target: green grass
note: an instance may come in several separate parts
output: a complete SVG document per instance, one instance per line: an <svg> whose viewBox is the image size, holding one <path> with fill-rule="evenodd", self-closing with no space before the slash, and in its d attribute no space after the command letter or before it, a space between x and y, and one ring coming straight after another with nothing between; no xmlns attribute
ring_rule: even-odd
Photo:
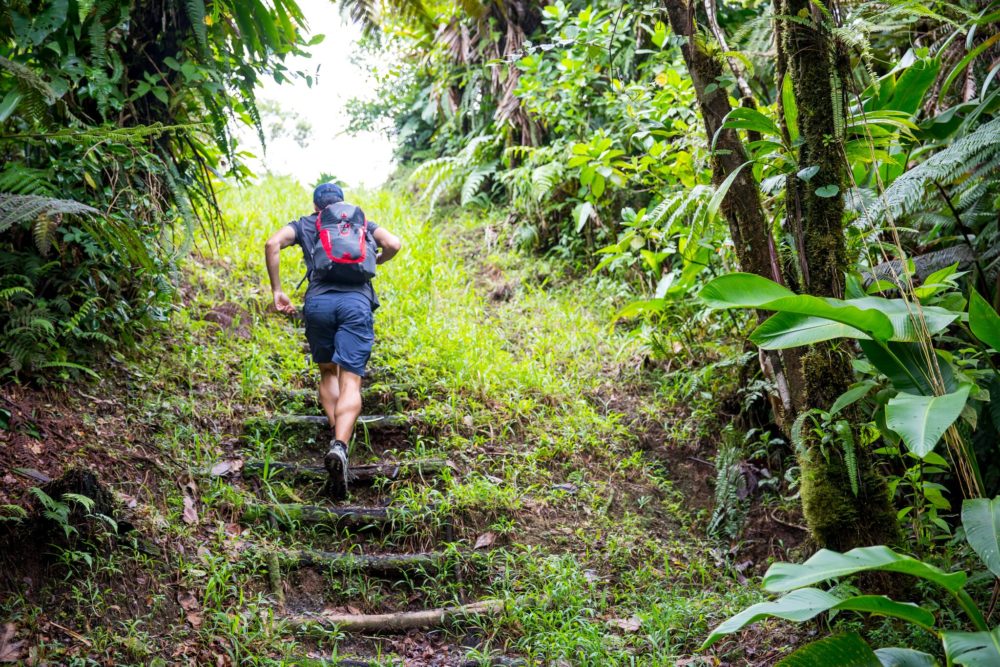
<svg viewBox="0 0 1000 667"><path fill-rule="evenodd" d="M399 480L375 490L392 501L393 530L360 538L340 530L303 526L287 531L261 525L240 527L240 509L250 502L309 502L307 490L274 480L255 486L208 479L203 473L220 459L319 460L317 444L264 430L242 433L242 419L276 409L278 389L315 387L316 374L303 353L298 324L268 312L270 295L263 266L263 243L272 232L309 209L309 192L284 179L266 179L248 190L228 189L220 195L228 229L218 249L202 245L186 265L184 294L163 337L147 342L145 356L128 361L130 414L135 426L149 430L166 474L133 494L141 501L134 520L141 534L156 536L170 556L110 555L72 581L76 599L120 599L109 574L97 575L103 563L124 559L161 603L148 612L103 625L89 654L142 665L181 646L228 656L235 664L284 664L313 650L336 651L343 638L335 632L319 639L293 635L281 621L269 592L266 561L244 547L401 550L441 548L445 537L464 579L411 575L396 582L360 573L322 572L325 603L369 610L452 603L460 595L507 599L508 614L484 622L485 651L516 653L548 664L599 665L666 665L691 654L713 624L761 597L754 584L739 584L715 545L703 539L704 517L690 510L662 471L639 447L633 419L658 422L670 438L698 438L714 417L710 392L724 380L682 373L656 378L641 370L642 342L610 324L619 302L595 279L574 278L558 260L530 258L509 249L498 217L439 211L432 217L409 197L389 189L356 195L369 216L403 238L403 252L380 270L376 285L383 305L376 315L374 365L387 373L377 381L420 423L391 456L403 459L448 458L455 467L434 478ZM198 525L185 524L178 476L193 471L199 492ZM304 270L297 247L281 254L284 288L301 304L302 290L292 293ZM179 591L190 591L200 603L201 625L192 628L173 602ZM496 534L496 548L470 560L462 556L486 531ZM39 628L38 609L2 602L27 627ZM224 304L240 320L231 329L203 319ZM701 418L682 403L701 391ZM377 459L377 451L356 443L355 458ZM741 648L731 644L716 655L739 659ZM617 622L637 618L638 629L624 631ZM69 648L58 644L45 654L57 659ZM113 591L104 597L92 589L98 580ZM295 585L301 576L287 568L282 574ZM500 285L503 299L487 296Z"/></svg>

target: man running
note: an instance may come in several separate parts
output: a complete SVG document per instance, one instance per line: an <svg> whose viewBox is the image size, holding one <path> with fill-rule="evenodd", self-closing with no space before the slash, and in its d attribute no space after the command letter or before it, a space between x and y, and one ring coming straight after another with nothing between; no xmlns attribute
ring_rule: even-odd
<svg viewBox="0 0 1000 667"><path fill-rule="evenodd" d="M361 385L374 340L373 312L380 305L367 273L342 275L326 269L350 270L363 266L366 246L373 242L379 249L375 263L382 264L393 258L401 248L401 241L398 237L366 219L360 209L345 203L342 188L334 183L323 183L313 193L314 213L282 227L266 242L265 257L275 308L281 313L294 314L296 309L282 289L279 270L280 250L294 244L301 246L308 269L309 282L303 310L307 337L313 358L320 370L319 398L328 419L332 437L325 464L330 476L330 488L335 498L342 499L347 496L348 454L347 449L362 407ZM332 252L331 242L344 243L351 233L360 234L360 256L351 259L346 252ZM330 232L331 218L343 218L343 230ZM350 229L349 220L364 221Z"/></svg>

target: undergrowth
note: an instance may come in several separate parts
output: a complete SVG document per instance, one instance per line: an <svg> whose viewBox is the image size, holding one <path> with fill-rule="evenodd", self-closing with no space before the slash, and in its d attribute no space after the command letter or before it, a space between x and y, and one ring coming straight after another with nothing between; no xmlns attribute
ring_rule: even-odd
<svg viewBox="0 0 1000 667"><path fill-rule="evenodd" d="M125 467L110 482L133 507L125 512L141 536L157 548L105 551L63 584L54 581L5 599L0 614L40 638L47 619L81 629L108 615L87 646L55 632L39 642L41 658L76 665L109 658L121 664L168 664L180 656L229 664L301 664L301 658L362 649L340 633L300 636L285 624L268 585L266 551L295 548L382 552L448 547L463 579L412 574L395 582L359 572L322 572L319 586L300 571L283 568L289 610L310 611L346 606L366 612L454 603L465 598L504 598L507 614L483 622L480 654L501 653L577 665L665 665L690 654L716 621L760 598L754 586L741 584L724 546L703 538L708 520L673 485L669 451L679 442L656 442L657 455L639 448L643 438L699 438L711 416L711 394L723 380L704 377L696 384L702 400L699 414L676 402L693 391L684 375L643 372L641 341L610 324L619 302L595 280L571 276L558 259L528 258L512 249L500 222L489 215L427 211L394 189L349 194L375 220L403 238L404 250L376 279L380 298L369 392L391 398L371 401L367 410L400 409L418 425L411 431L354 443L353 460L446 458L451 466L436 478L416 478L379 485L374 492L391 501L392 529L369 537L295 524L290 529L239 523L244 508L256 503L317 502L312 489L270 478L257 485L207 474L220 461L319 461L322 451L314 436L263 429L243 431L243 419L276 411L309 409L309 400L280 398L289 390L314 388L315 372L303 353L299 324L267 311L269 294L262 265L264 240L271 232L308 209L308 192L289 180L271 178L248 189L221 193L228 229L217 252L201 247L189 262L168 335L143 345L144 355L125 362L134 390L114 395L130 416L122 426L150 434L159 470L152 482ZM283 279L288 293L303 273L297 248L282 256ZM123 606L138 579L148 599L160 601L134 612ZM185 521L184 485L197 487L196 521ZM734 660L747 655L745 647L722 643L716 654ZM115 564L134 575L125 583L105 574ZM352 502L371 502L372 492L358 490ZM72 603L89 595L95 603L84 611ZM781 638L759 640L781 651ZM106 595L92 597L93 586L105 586Z"/></svg>

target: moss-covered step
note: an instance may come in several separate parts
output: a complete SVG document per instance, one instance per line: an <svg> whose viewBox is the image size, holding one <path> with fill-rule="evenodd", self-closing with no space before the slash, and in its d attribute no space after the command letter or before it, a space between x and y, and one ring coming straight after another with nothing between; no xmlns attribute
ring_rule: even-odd
<svg viewBox="0 0 1000 667"><path fill-rule="evenodd" d="M379 614L351 614L329 613L292 616L283 619L290 625L307 633L318 631L325 633L332 629L350 633L374 632L387 633L396 633L414 629L422 629L446 626L460 625L465 621L474 621L483 616L500 615L505 611L505 603L501 600L482 600L474 603L422 610Z"/></svg>
<svg viewBox="0 0 1000 667"><path fill-rule="evenodd" d="M244 523L268 521L284 526L300 523L353 526L357 527L381 525L390 521L389 509L385 507L339 507L310 505L293 503L277 504L259 504L255 503L244 507L242 518Z"/></svg>
<svg viewBox="0 0 1000 667"><path fill-rule="evenodd" d="M346 658L333 658L329 659L317 658L296 658L287 664L299 667L383 667L388 664L395 665L403 665L401 661L385 662L393 659L391 654L378 659ZM529 663L525 659L504 657L483 658L472 658L456 664L460 667L483 667L487 665L491 667L528 667Z"/></svg>
<svg viewBox="0 0 1000 667"><path fill-rule="evenodd" d="M269 416L255 416L244 421L244 432L249 433L274 435L286 441L313 441L328 434L328 421L325 416L313 415L280 414ZM386 431L397 431L407 428L411 422L410 418L404 415L362 415L358 420L355 431L355 436L361 438L370 433Z"/></svg>
<svg viewBox="0 0 1000 667"><path fill-rule="evenodd" d="M286 567L307 567L318 566L335 571L362 571L381 574L416 569L438 569L448 563L449 554L445 552L370 554L333 552L309 549L300 550L284 550L276 552L278 562Z"/></svg>
<svg viewBox="0 0 1000 667"><path fill-rule="evenodd" d="M435 475L445 468L451 465L449 461L442 459L420 459L420 460L353 465L349 467L349 481L359 484L372 483L378 480L394 480L410 476ZM243 477L263 478L266 472L269 479L296 482L325 482L328 478L328 473L322 465L303 465L281 462L248 461L243 468Z"/></svg>
<svg viewBox="0 0 1000 667"><path fill-rule="evenodd" d="M376 383L362 387L362 398L364 406L395 406L401 403L406 397L406 389L404 385ZM299 404L313 408L319 408L317 388L298 389L276 388L270 390L264 398L269 399L275 406L283 406L291 404Z"/></svg>

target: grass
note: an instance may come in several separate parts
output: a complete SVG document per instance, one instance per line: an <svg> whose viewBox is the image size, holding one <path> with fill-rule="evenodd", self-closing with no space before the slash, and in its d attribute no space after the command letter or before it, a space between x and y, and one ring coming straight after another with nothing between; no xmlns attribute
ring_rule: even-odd
<svg viewBox="0 0 1000 667"><path fill-rule="evenodd" d="M77 565L69 593L56 584L29 599L0 602L0 615L41 636L45 616L66 613L39 609L46 598L62 611L89 600L112 620L97 627L88 611L74 611L73 626L85 628L91 647L54 639L43 648L47 660L144 664L185 656L207 661L221 655L232 664L287 664L310 653L359 649L335 631L318 638L297 636L285 626L268 587L267 564L253 547L385 551L448 548L463 577L409 575L397 581L355 572L320 572L318 581L289 567L281 573L290 584L289 607L353 606L366 611L447 604L465 597L501 597L509 603L506 616L483 621L484 648L477 655L512 652L545 664L602 665L667 665L691 654L713 624L760 598L756 585L738 582L721 545L702 538L707 516L688 506L662 462L640 448L643 430L655 426L679 444L705 436L715 416L713 396L724 376L651 375L641 369L642 342L610 324L620 303L594 279L578 280L558 260L530 258L509 249L498 218L459 212L431 216L406 195L390 189L356 195L369 217L402 236L405 248L396 260L379 269L374 366L383 369L373 386L420 423L386 442L355 443L354 459L378 460L387 446L393 459L447 458L455 465L435 478L398 480L355 495L358 502L389 499L394 529L369 536L301 524L290 530L239 523L241 508L252 502L311 502L306 489L276 480L237 484L204 476L214 463L232 458L319 461L321 443L263 428L243 433L242 420L280 408L279 390L314 387L316 377L292 322L267 312L270 296L262 264L264 241L270 233L308 208L308 192L286 179L266 179L251 189L222 192L228 230L218 249L200 246L185 268L182 297L163 336L146 343L144 357L124 361L131 389L120 398L128 406L125 426L146 433L161 471L145 483L124 473L115 486L137 501L132 520L142 535L155 538L160 554L152 558L133 551L105 550L89 568ZM144 582L139 588L153 603L140 613L124 613L123 601L136 594L105 568L111 565ZM186 523L178 478L191 473L198 485L197 524ZM304 269L297 248L282 254L284 288L291 294ZM198 624L175 601L187 591L198 601ZM472 559L464 556L488 532L495 546ZM738 661L744 649L730 642L712 655ZM392 644L367 646L391 663ZM696 411L684 404L693 394L702 397ZM219 326L219 312L233 316L236 322Z"/></svg>

